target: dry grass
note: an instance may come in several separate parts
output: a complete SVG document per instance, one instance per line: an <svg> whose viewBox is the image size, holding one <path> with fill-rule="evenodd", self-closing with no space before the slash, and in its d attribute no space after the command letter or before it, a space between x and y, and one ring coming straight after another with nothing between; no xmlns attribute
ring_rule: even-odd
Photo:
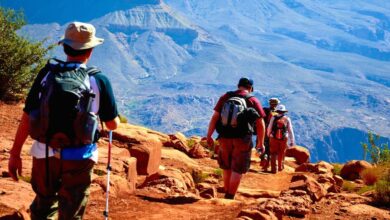
<svg viewBox="0 0 390 220"><path fill-rule="evenodd" d="M379 167L375 167L373 168L367 169L361 172L360 175L362 179L366 185L370 185L370 186L375 184L376 183L377 183L381 176L381 173L384 171Z"/></svg>

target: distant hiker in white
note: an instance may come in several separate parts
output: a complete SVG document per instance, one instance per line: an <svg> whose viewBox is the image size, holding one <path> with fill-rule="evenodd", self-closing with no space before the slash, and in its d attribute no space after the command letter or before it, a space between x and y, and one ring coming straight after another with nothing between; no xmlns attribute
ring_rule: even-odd
<svg viewBox="0 0 390 220"><path fill-rule="evenodd" d="M287 147L287 143L289 139L289 146L295 146L295 139L292 125L291 121L289 117L284 114L288 111L284 105L278 105L276 109L277 115L272 117L267 129L267 135L270 139L271 173L277 173L276 166L276 156L278 159L278 171L282 171L284 168L284 162L285 154Z"/></svg>

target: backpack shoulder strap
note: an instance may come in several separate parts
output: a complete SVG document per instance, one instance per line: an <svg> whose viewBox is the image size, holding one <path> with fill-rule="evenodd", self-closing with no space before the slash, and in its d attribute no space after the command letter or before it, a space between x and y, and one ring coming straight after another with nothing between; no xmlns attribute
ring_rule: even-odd
<svg viewBox="0 0 390 220"><path fill-rule="evenodd" d="M97 73L101 73L101 70L99 69L95 66L91 66L89 67L88 67L86 71L87 71L87 73L89 76L93 76L97 74Z"/></svg>

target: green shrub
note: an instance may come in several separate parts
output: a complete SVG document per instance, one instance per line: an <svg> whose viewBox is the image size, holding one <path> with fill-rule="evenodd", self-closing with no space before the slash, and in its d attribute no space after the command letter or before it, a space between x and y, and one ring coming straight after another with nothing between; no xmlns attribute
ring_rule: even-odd
<svg viewBox="0 0 390 220"><path fill-rule="evenodd" d="M373 185L380 179L381 173L381 169L378 167L373 167L375 168L371 168L363 170L360 174L360 175L362 179L366 185Z"/></svg>
<svg viewBox="0 0 390 220"><path fill-rule="evenodd" d="M128 119L126 118L127 117L122 114L120 114L118 116L121 124L122 123L128 123Z"/></svg>
<svg viewBox="0 0 390 220"><path fill-rule="evenodd" d="M343 164L335 163L332 164L334 168L332 172L336 175L340 175L342 167L343 167Z"/></svg>
<svg viewBox="0 0 390 220"><path fill-rule="evenodd" d="M375 186L375 190L376 192L374 197L374 201L377 205L390 207L390 164L389 162L384 165L383 164L384 170L382 173L381 179L377 182Z"/></svg>
<svg viewBox="0 0 390 220"><path fill-rule="evenodd" d="M348 181L344 180L342 187L343 190L349 192L355 192L357 187L356 184L350 181Z"/></svg>
<svg viewBox="0 0 390 220"><path fill-rule="evenodd" d="M193 170L191 174L195 184L201 183L205 181L205 179L209 177L209 174L204 172L200 170Z"/></svg>
<svg viewBox="0 0 390 220"><path fill-rule="evenodd" d="M44 41L33 43L22 37L17 34L16 31L26 24L23 13L8 9L0 8L0 86L0 100L7 101L16 101L22 99L23 97L30 87L39 70L45 65L46 61L45 57L47 53L54 46L52 45L47 48L43 47Z"/></svg>
<svg viewBox="0 0 390 220"><path fill-rule="evenodd" d="M187 145L189 148L193 148L195 146L196 142L194 139L187 139Z"/></svg>
<svg viewBox="0 0 390 220"><path fill-rule="evenodd" d="M370 185L368 186L364 186L357 191L358 194L360 195L366 192L372 191L375 190L375 185Z"/></svg>
<svg viewBox="0 0 390 220"><path fill-rule="evenodd" d="M367 155L369 155L371 160L373 164L384 163L390 161L390 151L388 143L383 144L379 144L377 143L380 138L380 136L370 131L369 130L368 135L367 143L361 143L362 148L363 146L364 153L363 158L364 156L364 160L367 160Z"/></svg>
<svg viewBox="0 0 390 220"><path fill-rule="evenodd" d="M213 173L219 178L222 178L223 172L224 171L220 168L216 168Z"/></svg>

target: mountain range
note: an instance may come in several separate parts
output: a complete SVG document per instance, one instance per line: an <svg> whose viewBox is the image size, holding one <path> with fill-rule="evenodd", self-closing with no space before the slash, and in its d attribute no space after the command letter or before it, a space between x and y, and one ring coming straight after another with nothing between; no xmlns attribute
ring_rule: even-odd
<svg viewBox="0 0 390 220"><path fill-rule="evenodd" d="M118 0L114 1L100 0L84 0L60 2L46 0L28 1L0 0L0 6L23 10L29 23L20 30L20 34L32 40L46 39L47 44L56 43L63 34L67 23L75 20L89 22L97 27L97 36L105 38L105 43L95 49L91 64L99 66L112 81L120 109L131 122L169 133L180 131L187 135L205 135L214 106L220 95L229 90L234 90L240 76L247 76L254 79L254 94L265 106L269 97L278 97L287 107L293 123L298 144L306 146L310 149L313 161L322 160L342 162L363 157L361 142L366 141L368 130L372 131L382 136L381 142L389 142L390 129L390 2L383 0L364 1L332 0L327 1L313 0L164 0ZM61 48L57 47L51 55L65 60Z"/></svg>

